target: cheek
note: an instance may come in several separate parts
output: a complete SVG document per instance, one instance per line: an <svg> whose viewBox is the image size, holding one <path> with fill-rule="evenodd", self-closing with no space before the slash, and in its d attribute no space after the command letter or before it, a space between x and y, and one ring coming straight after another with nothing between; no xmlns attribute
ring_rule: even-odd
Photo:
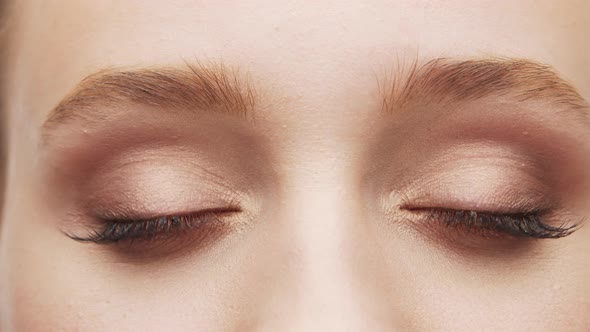
<svg viewBox="0 0 590 332"><path fill-rule="evenodd" d="M14 228L15 232L10 233L7 250L8 256L8 292L9 323L15 331L56 331L79 330L96 331L103 330L102 322L110 316L108 309L101 312L98 304L104 302L104 298L95 296L92 290L84 284L84 271L72 261L72 253L64 251L69 249L62 244L54 242L52 237L41 228L35 229L34 233L29 232L26 225Z"/></svg>
<svg viewBox="0 0 590 332"><path fill-rule="evenodd" d="M136 265L111 259L100 249L93 250L86 247L81 251L79 244L52 230L35 225L35 232L30 232L29 225L23 223L18 227L11 228L7 249L8 257L4 276L9 290L3 320L10 327L6 330L25 331L133 331L182 331L192 326L204 330L233 330L245 320L259 316L259 309L264 307L271 287L267 278L276 263L264 258L264 253L269 251L250 242L234 251L219 252L207 257L188 257L167 262L161 265Z"/></svg>
<svg viewBox="0 0 590 332"><path fill-rule="evenodd" d="M546 251L535 256L533 252L524 253L516 258L510 255L501 256L495 251L488 256L463 257L429 246L427 242L408 233L404 237L376 226L374 233L376 237L370 242L380 248L381 254L386 253L381 267L371 270L378 273L382 283L370 282L377 285L378 294L371 300L374 304L379 299L387 299L388 317L405 317L417 331L476 331L486 327L491 330L506 331L585 331L590 323L590 303L586 300L590 290L590 261L584 256L590 251L590 228L581 230L568 238L556 240L539 241Z"/></svg>
<svg viewBox="0 0 590 332"><path fill-rule="evenodd" d="M227 324L219 319L225 316L218 313L223 298L212 289L198 288L187 280L159 280L155 282L145 281L146 276L138 274L135 282L123 277L101 271L90 271L93 267L74 265L70 259L64 264L50 264L39 261L35 262L28 257L18 257L25 260L11 271L11 293L8 305L12 312L11 321L15 331L96 331L141 330L149 331L182 330L188 326L209 326L214 329ZM210 299L214 301L202 301L198 299ZM47 262L58 257L50 257Z"/></svg>

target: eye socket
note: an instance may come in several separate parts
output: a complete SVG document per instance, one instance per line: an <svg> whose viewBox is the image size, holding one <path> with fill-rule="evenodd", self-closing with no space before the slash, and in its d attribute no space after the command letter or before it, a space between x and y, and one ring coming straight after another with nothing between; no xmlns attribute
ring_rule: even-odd
<svg viewBox="0 0 590 332"><path fill-rule="evenodd" d="M562 186L563 172L556 172L546 158L523 147L476 141L454 145L434 153L427 160L423 160L384 190L384 210L393 217L407 217L409 225L440 239L446 238L459 243L463 242L483 247L484 239L490 240L484 243L492 245L491 240L555 239L568 236L581 227L581 220L573 214L576 209L572 193Z"/></svg>

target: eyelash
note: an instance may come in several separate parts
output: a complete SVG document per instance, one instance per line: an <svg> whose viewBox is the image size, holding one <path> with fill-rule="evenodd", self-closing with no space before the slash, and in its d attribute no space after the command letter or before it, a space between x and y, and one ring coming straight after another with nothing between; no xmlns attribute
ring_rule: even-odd
<svg viewBox="0 0 590 332"><path fill-rule="evenodd" d="M544 222L542 218L543 213L539 211L532 212L503 214L468 210L458 210L439 208L432 209L406 209L414 212L425 214L425 222L429 223L434 222L442 223L445 227L464 230L471 234L479 235L485 237L492 237L500 235L507 235L519 238L553 239L568 236L579 228L581 224L575 224L571 226L553 226ZM136 220L124 218L104 220L106 225L100 230L91 230L90 235L83 237L68 235L72 239L82 242L89 242L101 244L108 244L131 240L153 239L161 236L165 237L192 230L205 226L219 226L224 216L242 211L237 208L224 208L204 210L190 214L162 216L141 220Z"/></svg>
<svg viewBox="0 0 590 332"><path fill-rule="evenodd" d="M184 232L201 228L202 227L210 227L221 226L224 216L241 212L239 208L220 208L216 209L210 209L182 215L175 215L161 216L142 220L127 218L115 218L102 220L105 225L99 230L91 229L89 236L81 237L66 234L71 238L77 241L84 242L91 242L101 244L110 244L124 241L137 240L149 240L158 237L167 237L177 235Z"/></svg>
<svg viewBox="0 0 590 332"><path fill-rule="evenodd" d="M502 235L507 235L519 238L552 239L561 238L569 235L576 231L580 227L580 223L569 226L562 225L558 226L553 226L543 221L543 216L547 214L542 211L537 211L521 213L509 213L505 214L467 210L458 210L439 208L432 209L414 209L409 211L419 212L426 214L425 221L442 223L446 227L463 230L471 234L479 235L485 237L496 237Z"/></svg>

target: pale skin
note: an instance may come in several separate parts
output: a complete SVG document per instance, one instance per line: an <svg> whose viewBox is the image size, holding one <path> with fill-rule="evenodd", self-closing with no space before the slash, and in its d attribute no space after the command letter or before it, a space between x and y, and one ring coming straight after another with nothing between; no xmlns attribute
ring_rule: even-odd
<svg viewBox="0 0 590 332"><path fill-rule="evenodd" d="M590 227L584 225L571 234L557 239L483 236L435 224L424 228L413 208L445 208L472 211L535 209L550 197L559 203L550 220L556 226L590 217L590 131L584 102L590 98L590 3L586 1L392 1L51 1L20 1L14 8L4 90L8 147L7 180L0 236L0 331L519 331L585 331L590 325ZM98 100L89 108L102 111L99 121L74 120L48 127L46 121L85 77L108 69L113 71L167 68L186 72L188 63L207 67L222 63L256 92L249 118L202 110L170 110L158 103L148 107L140 101L114 105ZM535 96L525 101L495 94L451 107L447 114L431 104L384 109L384 87L411 64L443 57L458 59L520 58L552 67L579 96L577 109ZM80 242L65 235L86 236L95 212L131 210L150 217L227 206L229 200L240 207L228 220L230 230L202 244L197 231L137 246Z"/></svg>

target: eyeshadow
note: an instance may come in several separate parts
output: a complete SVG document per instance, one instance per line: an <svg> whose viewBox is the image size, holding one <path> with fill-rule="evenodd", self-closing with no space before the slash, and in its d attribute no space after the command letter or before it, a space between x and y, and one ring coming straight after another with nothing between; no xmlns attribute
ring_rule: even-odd
<svg viewBox="0 0 590 332"><path fill-rule="evenodd" d="M141 218L160 214L192 212L196 209L207 209L216 207L232 205L236 200L246 200L246 196L236 181L219 169L216 170L214 165L207 161L202 162L198 155L193 152L157 153L152 150L148 157L138 152L136 156L126 156L124 161L118 161L100 169L92 175L82 190L87 193L85 205L96 214L104 215L104 211L123 213Z"/></svg>
<svg viewBox="0 0 590 332"><path fill-rule="evenodd" d="M506 212L527 210L543 206L547 208L556 204L556 200L550 188L551 174L545 168L543 164L539 163L533 158L529 158L508 146L497 145L486 143L477 144L463 144L447 150L442 150L431 156L418 168L414 175L405 177L402 185L397 186L395 191L403 193L404 204L419 207L426 204L432 207L440 207L460 209L474 209L492 212L497 211Z"/></svg>
<svg viewBox="0 0 590 332"><path fill-rule="evenodd" d="M96 127L54 130L52 144L43 146L40 166L41 184L40 191L52 196L47 202L49 209L60 211L60 217L54 219L64 231L76 230L109 219L132 219L141 220L167 215L191 215L202 210L232 207L237 205L250 215L255 215L260 207L258 196L274 177L273 167L267 167L268 154L262 137L250 131L244 123L231 117L217 117L210 114L188 121L174 113L162 113L158 118L142 115L140 108L135 108L114 119L106 119Z"/></svg>

